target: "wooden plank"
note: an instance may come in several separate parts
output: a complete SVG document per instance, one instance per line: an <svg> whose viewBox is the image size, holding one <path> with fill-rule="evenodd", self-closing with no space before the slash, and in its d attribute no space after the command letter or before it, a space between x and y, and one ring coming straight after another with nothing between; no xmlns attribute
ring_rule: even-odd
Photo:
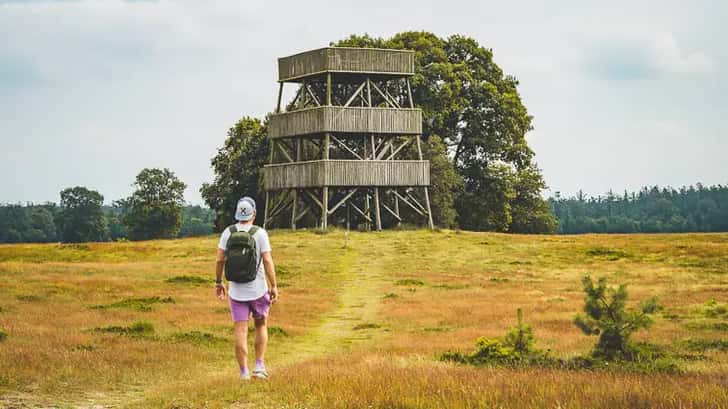
<svg viewBox="0 0 728 409"><path fill-rule="evenodd" d="M416 212L422 216L426 216L425 215L420 209L415 206L406 198L397 192L395 190L394 193L400 200L406 204Z"/></svg>
<svg viewBox="0 0 728 409"><path fill-rule="evenodd" d="M303 78L333 72L357 74L369 74L387 77L406 77L414 74L414 52L410 50L401 50L366 48L332 47L327 47L308 51L278 59L278 81L298 81Z"/></svg>
<svg viewBox="0 0 728 409"><path fill-rule="evenodd" d="M422 132L422 113L420 109L401 108L403 109L386 108L322 106L270 115L268 138L277 138L321 134L326 132L341 133L367 133L406 135L416 135Z"/></svg>
<svg viewBox="0 0 728 409"><path fill-rule="evenodd" d="M429 161L407 160L337 160L319 160L290 163L281 163L265 166L263 170L265 189L269 191L296 188L307 188L329 186L400 186L404 187L429 186Z"/></svg>
<svg viewBox="0 0 728 409"><path fill-rule="evenodd" d="M348 152L358 159L361 160L365 160L343 142L337 138L333 135L330 135L330 138L335 142L341 147Z"/></svg>
<svg viewBox="0 0 728 409"><path fill-rule="evenodd" d="M364 218L367 222L371 223L372 221L372 219L367 215L365 211L362 211L356 204L352 203L350 203L351 207Z"/></svg>
<svg viewBox="0 0 728 409"><path fill-rule="evenodd" d="M356 189L353 189L347 194L334 206L329 210L329 214L332 214L343 204L353 195L355 194L358 189L359 188L354 188Z"/></svg>
<svg viewBox="0 0 728 409"><path fill-rule="evenodd" d="M385 203L381 203L382 207L386 210L396 219L400 222L402 221L401 217L399 216L395 210L390 209Z"/></svg>

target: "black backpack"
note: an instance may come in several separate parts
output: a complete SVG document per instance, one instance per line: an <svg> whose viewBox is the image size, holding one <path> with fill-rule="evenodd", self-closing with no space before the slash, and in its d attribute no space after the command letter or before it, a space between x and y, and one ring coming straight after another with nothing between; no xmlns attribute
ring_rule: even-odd
<svg viewBox="0 0 728 409"><path fill-rule="evenodd" d="M243 283L247 283L252 281L256 278L259 265L257 261L257 249L255 240L253 236L258 230L258 226L253 226L247 231L238 231L235 225L229 227L230 234L225 251L225 276L228 281Z"/></svg>

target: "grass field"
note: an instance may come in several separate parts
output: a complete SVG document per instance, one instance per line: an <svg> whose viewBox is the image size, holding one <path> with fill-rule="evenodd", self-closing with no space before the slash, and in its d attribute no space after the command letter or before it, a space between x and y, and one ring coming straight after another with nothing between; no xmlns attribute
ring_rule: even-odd
<svg viewBox="0 0 728 409"><path fill-rule="evenodd" d="M59 245L2 245L0 253L0 407L277 408L648 408L728 408L728 234L531 236L443 231L392 231L380 233L308 232L274 231L271 236L281 289L281 301L272 308L268 365L272 376L268 382L240 383L232 350L232 328L226 302L215 299L212 285L216 237L164 241ZM654 294L664 307L652 329L635 334L637 339L699 354L700 358L681 362L683 374L646 374L604 370L584 370L477 368L441 362L437 356L448 350L471 351L478 336L500 336L515 323L516 309L522 307L526 322L534 326L540 347L563 359L587 353L596 340L581 334L571 321L584 303L579 279L586 273L629 285L631 305Z"/></svg>

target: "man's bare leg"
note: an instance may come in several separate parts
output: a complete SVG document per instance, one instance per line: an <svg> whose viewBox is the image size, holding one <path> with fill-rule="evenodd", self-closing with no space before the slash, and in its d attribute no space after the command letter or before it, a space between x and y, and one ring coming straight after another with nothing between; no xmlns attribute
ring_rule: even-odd
<svg viewBox="0 0 728 409"><path fill-rule="evenodd" d="M267 320L264 316L263 318L255 320L255 348L256 362L254 374L261 371L266 374L264 362L268 339L267 324Z"/></svg>
<svg viewBox="0 0 728 409"><path fill-rule="evenodd" d="M247 344L248 322L246 321L237 321L234 328L235 336L235 352L239 365L242 376L249 374L247 362L248 348Z"/></svg>

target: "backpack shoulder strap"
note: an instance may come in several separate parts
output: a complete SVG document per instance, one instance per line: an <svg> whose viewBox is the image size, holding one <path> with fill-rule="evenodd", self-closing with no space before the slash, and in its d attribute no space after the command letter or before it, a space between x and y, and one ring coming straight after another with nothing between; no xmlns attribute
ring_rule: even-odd
<svg viewBox="0 0 728 409"><path fill-rule="evenodd" d="M237 229L235 225L234 224L230 226L229 225L228 229L231 235L232 235L232 234L237 232Z"/></svg>
<svg viewBox="0 0 728 409"><path fill-rule="evenodd" d="M259 227L254 225L248 230L248 232L251 236L255 235L255 234L259 229Z"/></svg>

